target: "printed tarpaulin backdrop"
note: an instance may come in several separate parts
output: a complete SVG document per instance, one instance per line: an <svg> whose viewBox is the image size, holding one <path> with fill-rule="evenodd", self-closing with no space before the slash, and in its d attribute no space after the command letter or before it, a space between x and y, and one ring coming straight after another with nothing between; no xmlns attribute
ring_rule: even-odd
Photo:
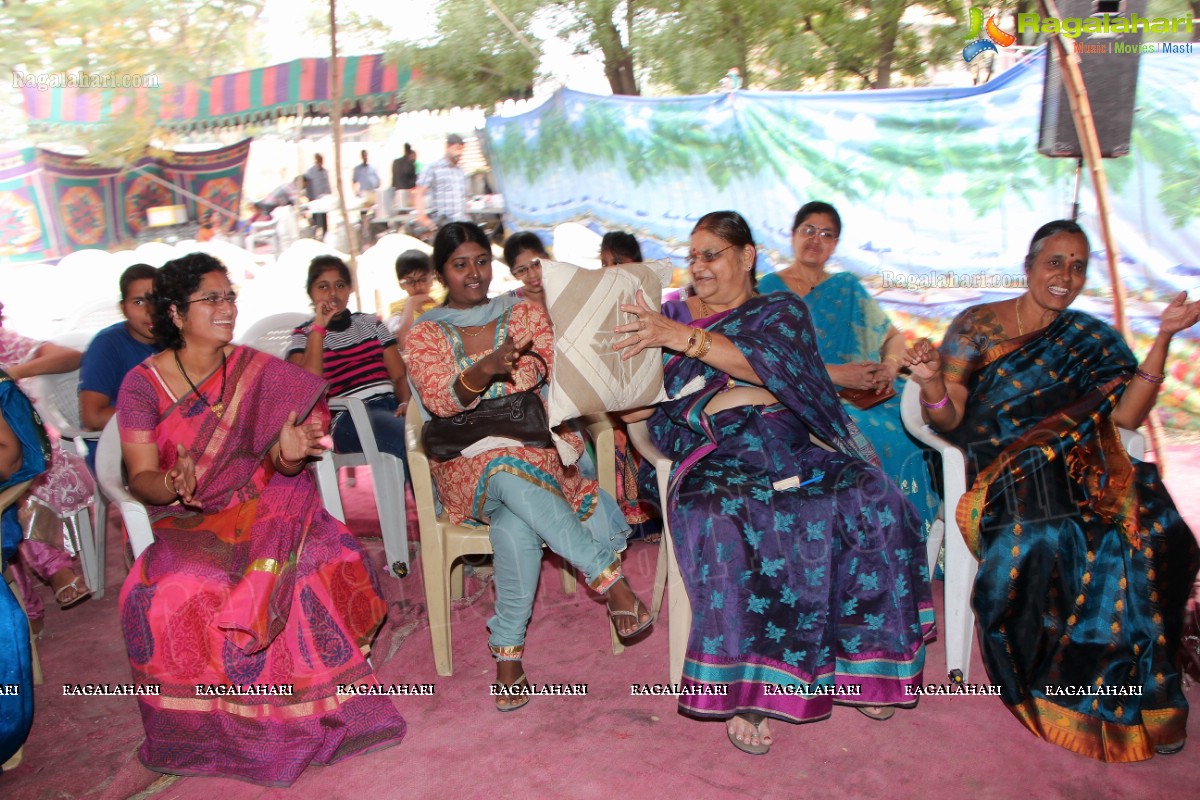
<svg viewBox="0 0 1200 800"><path fill-rule="evenodd" d="M509 228L545 230L565 221L579 221L599 232L618 229L636 234L646 257L683 256L693 222L709 210L736 209L747 218L763 251L759 273L791 262L790 229L795 212L806 200L823 199L838 207L844 227L832 264L865 278L900 325L940 340L946 322L966 306L1021 292L1024 256L1030 236L1044 221L1071 216L1075 161L1043 157L1036 150L1046 58L1042 50L982 87L819 93L738 92L675 98L602 97L561 90L542 106L518 116L487 119L488 156L505 199ZM1132 295L1129 314L1137 351L1145 353L1159 310L1138 299L1162 300L1182 289L1200 290L1200 54L1142 54L1130 157L1104 160L1113 205L1112 221L1121 252L1120 276ZM1200 331L1192 329L1176 342L1162 404L1172 423L1200 426ZM1109 319L1108 274L1094 196L1085 178L1080 221L1093 241L1087 291L1075 306Z"/></svg>
<svg viewBox="0 0 1200 800"><path fill-rule="evenodd" d="M793 214L806 200L821 199L837 205L845 225L835 258L844 269L928 289L949 283L973 284L988 276L1019 278L1027 242L1040 223L1070 215L1075 161L1036 154L1045 57L1043 50L980 87L819 93L739 92L675 98L603 97L562 90L539 108L518 116L487 120L488 155L505 198L510 227L543 229L571 219L625 231L670 250L683 246L695 220L708 211L734 208L746 216L758 241L775 254L759 271L791 260L790 231ZM1200 82L1200 55L1143 54L1131 156L1104 161L1116 210L1113 219L1122 254L1121 274L1128 288L1161 294L1200 286ZM1081 224L1095 236L1088 286L1101 289L1108 281L1093 198L1085 183Z"/></svg>
<svg viewBox="0 0 1200 800"><path fill-rule="evenodd" d="M159 157L142 158L130 169L94 166L77 157L31 148L0 155L0 259L12 262L34 262L59 258L74 250L89 247L107 248L135 238L147 225L146 208L177 204L186 205L189 219L199 219L202 212L195 201L149 176L165 181L237 216L239 210L250 139L226 147L202 152L171 152Z"/></svg>

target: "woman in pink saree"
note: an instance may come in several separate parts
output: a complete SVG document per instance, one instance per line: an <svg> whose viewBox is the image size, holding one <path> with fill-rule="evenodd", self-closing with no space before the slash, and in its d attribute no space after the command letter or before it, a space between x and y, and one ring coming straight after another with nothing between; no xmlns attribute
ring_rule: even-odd
<svg viewBox="0 0 1200 800"><path fill-rule="evenodd" d="M309 764L325 764L401 741L406 725L387 697L365 694L377 682L364 654L386 611L372 566L348 530L325 511L304 462L322 452L319 442L328 421L323 380L257 350L231 345L237 302L224 267L209 255L193 254L166 264L155 279L154 330L165 349L128 373L116 404L130 489L149 506L156 540L136 561L121 594L122 626L136 684L158 690L138 697L147 737L138 754L148 769L171 774L227 776L269 785L290 785Z"/></svg>

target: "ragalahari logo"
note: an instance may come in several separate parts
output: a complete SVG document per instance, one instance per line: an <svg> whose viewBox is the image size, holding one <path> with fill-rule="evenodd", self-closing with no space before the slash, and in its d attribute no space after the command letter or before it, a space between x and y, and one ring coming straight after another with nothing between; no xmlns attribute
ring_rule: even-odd
<svg viewBox="0 0 1200 800"><path fill-rule="evenodd" d="M970 8L969 13L969 29L968 38L969 42L963 50L963 58L968 63L985 51L998 52L997 45L1004 47L1012 45L1016 40L1015 35L1003 31L997 24L994 15L989 17L985 27L983 11L979 8Z"/></svg>

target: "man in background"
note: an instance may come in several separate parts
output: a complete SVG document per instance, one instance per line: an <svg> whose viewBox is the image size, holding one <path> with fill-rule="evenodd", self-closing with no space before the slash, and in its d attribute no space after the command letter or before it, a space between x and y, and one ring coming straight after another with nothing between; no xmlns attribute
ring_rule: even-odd
<svg viewBox="0 0 1200 800"><path fill-rule="evenodd" d="M467 210L467 176L459 164L464 148L463 139L456 134L450 134L446 141L445 156L425 169L421 174L414 192L414 209L417 223L429 230L435 230L450 222L471 220Z"/></svg>
<svg viewBox="0 0 1200 800"><path fill-rule="evenodd" d="M310 201L331 194L331 186L328 173L323 164L323 156L319 154L314 154L314 165L304 173L305 193ZM323 240L328 227L327 214L323 213L313 213L312 218L316 238Z"/></svg>
<svg viewBox="0 0 1200 800"><path fill-rule="evenodd" d="M120 307L125 319L100 331L93 339L84 354L80 366L79 403L81 424L87 430L102 430L116 411L115 404L120 386L127 373L135 366L160 350L154 342L150 311L150 300L156 269L148 264L135 264L124 271L119 280L121 295ZM89 442L88 464L94 471L95 443Z"/></svg>

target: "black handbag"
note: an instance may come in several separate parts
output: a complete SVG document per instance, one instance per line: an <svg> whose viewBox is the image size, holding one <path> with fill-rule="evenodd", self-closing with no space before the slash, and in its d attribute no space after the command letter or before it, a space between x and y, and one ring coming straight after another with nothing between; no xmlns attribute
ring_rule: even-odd
<svg viewBox="0 0 1200 800"><path fill-rule="evenodd" d="M537 352L527 351L522 356L528 355L537 358L545 369L537 384L529 389L497 398L482 400L473 408L448 417L432 417L424 426L422 440L426 454L435 460L444 461L459 457L464 449L489 436L513 439L530 447L547 448L552 446L547 414L539 391L546 385L549 368L545 360Z"/></svg>

